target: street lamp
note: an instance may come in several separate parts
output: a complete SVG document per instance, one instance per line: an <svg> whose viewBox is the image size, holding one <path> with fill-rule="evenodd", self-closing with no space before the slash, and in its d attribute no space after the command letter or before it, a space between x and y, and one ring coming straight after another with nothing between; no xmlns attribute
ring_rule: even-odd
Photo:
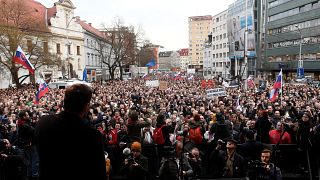
<svg viewBox="0 0 320 180"><path fill-rule="evenodd" d="M299 46L300 44L299 51L299 61L298 66L299 68L303 68L303 64L302 57L300 56L302 56L301 52L302 48L302 40L303 36L302 38L302 33L298 25L296 25L294 26L298 29L300 36L300 42Z"/></svg>
<svg viewBox="0 0 320 180"><path fill-rule="evenodd" d="M304 75L303 68L302 51L301 53L302 49L302 42L303 38L301 30L298 25L295 25L296 29L297 28L300 35L299 51L299 58L298 65L297 74L298 78L303 78L303 73Z"/></svg>
<svg viewBox="0 0 320 180"><path fill-rule="evenodd" d="M70 52L71 50L71 46L69 50L69 45L70 47L72 43L73 42L69 41L68 29L72 20L76 18L77 17L73 17L71 18L70 19L70 20L66 22L66 26L65 31L66 29L66 34L67 42L65 44L67 47L67 61L68 65L67 63L68 73L68 78L73 78L72 72L73 73L71 68L72 64L71 66L70 60L69 53L72 53ZM68 17L69 16L65 17L68 18Z"/></svg>

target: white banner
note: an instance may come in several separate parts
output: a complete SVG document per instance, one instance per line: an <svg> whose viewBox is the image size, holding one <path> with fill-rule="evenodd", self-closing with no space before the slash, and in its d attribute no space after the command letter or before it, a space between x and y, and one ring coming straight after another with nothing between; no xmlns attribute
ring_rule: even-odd
<svg viewBox="0 0 320 180"><path fill-rule="evenodd" d="M187 74L195 74L195 69L187 69Z"/></svg>
<svg viewBox="0 0 320 180"><path fill-rule="evenodd" d="M206 90L207 96L208 98L215 97L226 96L226 93L224 88L214 88L216 89L212 89Z"/></svg>
<svg viewBox="0 0 320 180"><path fill-rule="evenodd" d="M150 80L146 81L146 86L149 87L159 87L159 80Z"/></svg>

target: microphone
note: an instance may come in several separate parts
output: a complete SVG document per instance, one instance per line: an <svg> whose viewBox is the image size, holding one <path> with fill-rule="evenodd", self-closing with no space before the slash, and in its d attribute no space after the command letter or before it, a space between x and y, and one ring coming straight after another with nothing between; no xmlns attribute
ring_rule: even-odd
<svg viewBox="0 0 320 180"><path fill-rule="evenodd" d="M129 148L125 148L123 151L123 154L127 156L129 156L131 154L131 150Z"/></svg>

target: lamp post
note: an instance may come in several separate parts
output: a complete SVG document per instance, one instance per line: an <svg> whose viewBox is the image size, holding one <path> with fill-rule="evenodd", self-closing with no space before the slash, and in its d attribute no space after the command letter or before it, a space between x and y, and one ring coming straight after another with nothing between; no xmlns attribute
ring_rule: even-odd
<svg viewBox="0 0 320 180"><path fill-rule="evenodd" d="M70 63L70 59L69 54L72 52L70 52L71 50L71 46L70 49L69 50L69 45L70 47L72 43L73 42L69 41L69 38L68 29L70 25L70 24L75 17L72 17L68 22L68 16L66 16L66 29L65 27L66 32L66 36L67 42L65 44L67 47L67 61L68 65L67 63L68 73L68 78L72 78L72 72Z"/></svg>
<svg viewBox="0 0 320 180"><path fill-rule="evenodd" d="M302 57L302 42L303 38L301 30L298 25L295 25L296 29L297 28L300 35L299 51L299 58L298 62L297 75L298 78L303 78L304 76L303 62Z"/></svg>
<svg viewBox="0 0 320 180"><path fill-rule="evenodd" d="M303 36L302 38L302 33L298 25L294 26L297 28L300 35L300 40L299 47L300 45L299 50L299 61L298 66L299 68L303 68L302 53L301 55L302 45L302 40Z"/></svg>

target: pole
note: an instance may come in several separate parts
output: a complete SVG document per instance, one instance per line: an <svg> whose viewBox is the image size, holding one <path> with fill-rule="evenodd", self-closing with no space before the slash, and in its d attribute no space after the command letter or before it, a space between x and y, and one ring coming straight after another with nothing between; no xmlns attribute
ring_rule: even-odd
<svg viewBox="0 0 320 180"><path fill-rule="evenodd" d="M283 81L282 76L283 78L282 73L282 67L280 71L281 73L281 90L280 103L282 108L285 108L283 107L282 107L283 103L282 100L283 102Z"/></svg>
<svg viewBox="0 0 320 180"><path fill-rule="evenodd" d="M248 20L247 22L248 18L248 7L247 9L248 4L247 0L245 0L245 32L244 37L245 35L244 42L244 46L245 44L244 51L244 60L245 66L243 70L244 71L244 75L245 79L246 79L247 79L248 73L247 67L246 69L248 63L247 54L247 43L248 37L247 39L248 33ZM245 88L246 90L248 85L246 80L245 81L244 84L245 84Z"/></svg>
<svg viewBox="0 0 320 180"><path fill-rule="evenodd" d="M299 55L299 68L303 68L302 57L302 53L301 55L302 51L301 53L302 49L302 34L300 30L299 29L300 35L300 40Z"/></svg>
<svg viewBox="0 0 320 180"><path fill-rule="evenodd" d="M102 59L100 59L101 70L101 74L100 83L102 87L103 81L103 66Z"/></svg>

